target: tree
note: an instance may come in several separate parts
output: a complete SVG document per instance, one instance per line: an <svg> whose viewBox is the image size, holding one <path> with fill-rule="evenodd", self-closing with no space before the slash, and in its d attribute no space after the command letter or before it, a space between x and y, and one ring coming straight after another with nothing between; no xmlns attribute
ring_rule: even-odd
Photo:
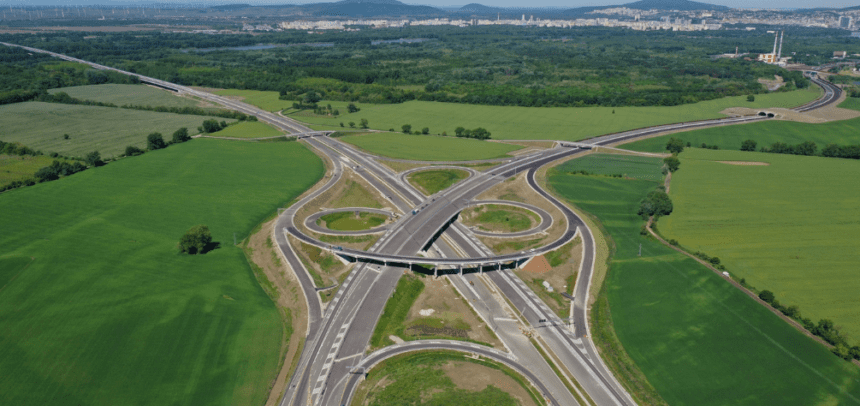
<svg viewBox="0 0 860 406"><path fill-rule="evenodd" d="M664 159L664 162L670 172L674 172L678 170L680 165L680 161L677 157L673 155Z"/></svg>
<svg viewBox="0 0 860 406"><path fill-rule="evenodd" d="M672 137L668 141L666 147L667 150L674 154L678 154L682 152L684 148L684 143L682 139Z"/></svg>
<svg viewBox="0 0 860 406"><path fill-rule="evenodd" d="M340 127L345 127L345 124L342 122L340 122Z"/></svg>
<svg viewBox="0 0 860 406"><path fill-rule="evenodd" d="M94 151L89 153L85 156L85 161L88 165L94 167L101 166L105 163L102 160L98 151Z"/></svg>
<svg viewBox="0 0 860 406"><path fill-rule="evenodd" d="M364 129L366 129L369 127L369 123L367 119L362 118L360 121L360 127Z"/></svg>
<svg viewBox="0 0 860 406"><path fill-rule="evenodd" d="M759 297L762 300L769 304L773 303L775 299L774 293L768 290L764 290L760 292Z"/></svg>
<svg viewBox="0 0 860 406"><path fill-rule="evenodd" d="M125 156L135 156L143 154L144 152L143 150L135 146L127 146L125 150Z"/></svg>
<svg viewBox="0 0 860 406"><path fill-rule="evenodd" d="M668 195L662 190L657 189L647 194L646 197L640 204L638 214L644 217L650 216L654 216L658 217L662 215L669 215L673 210L673 205Z"/></svg>
<svg viewBox="0 0 860 406"><path fill-rule="evenodd" d="M213 133L221 130L222 128L221 124L216 120L214 119L208 119L203 122L203 131L206 133Z"/></svg>
<svg viewBox="0 0 860 406"><path fill-rule="evenodd" d="M744 141L743 140L741 147L741 151L755 151L757 146L757 142L753 140L749 139Z"/></svg>
<svg viewBox="0 0 860 406"><path fill-rule="evenodd" d="M817 150L817 146L814 142L810 141L806 141L797 145L793 148L793 152L798 155L802 155L809 156L815 155Z"/></svg>
<svg viewBox="0 0 860 406"><path fill-rule="evenodd" d="M350 128L354 128L355 126L355 122L352 122L352 121L348 123L350 127Z"/></svg>
<svg viewBox="0 0 860 406"><path fill-rule="evenodd" d="M455 136L458 137L462 137L465 131L465 128L463 127L457 127L455 130Z"/></svg>
<svg viewBox="0 0 860 406"><path fill-rule="evenodd" d="M754 102L755 100L755 96L753 95L748 95L747 97L747 101L750 102Z"/></svg>
<svg viewBox="0 0 860 406"><path fill-rule="evenodd" d="M64 140L66 140L70 139L70 136L68 134L64 134L63 137Z"/></svg>
<svg viewBox="0 0 860 406"><path fill-rule="evenodd" d="M166 147L166 143L165 143L161 134L157 132L147 135L147 150L156 150L161 149Z"/></svg>
<svg viewBox="0 0 860 406"><path fill-rule="evenodd" d="M483 140L485 140L490 139L491 135L491 133L487 130L481 127L479 127L470 131L472 132L468 133L470 134L472 138Z"/></svg>
<svg viewBox="0 0 860 406"><path fill-rule="evenodd" d="M199 253L201 254L205 253L212 242L212 237L209 228L205 225L197 225L188 230L180 239L179 248L181 252L194 255Z"/></svg>
<svg viewBox="0 0 860 406"><path fill-rule="evenodd" d="M429 134L430 131L428 127L424 127L421 131L421 133L425 135Z"/></svg>
<svg viewBox="0 0 860 406"><path fill-rule="evenodd" d="M348 112L350 113L354 113L360 111L360 109L353 103L349 103L347 107Z"/></svg>
<svg viewBox="0 0 860 406"><path fill-rule="evenodd" d="M45 182L55 180L59 178L59 172L55 166L48 166L39 169L34 175L39 182Z"/></svg>
<svg viewBox="0 0 860 406"><path fill-rule="evenodd" d="M311 105L316 108L316 103L320 101L321 99L320 95L316 92L314 91L310 91L305 94L305 95L303 99L303 102Z"/></svg>
<svg viewBox="0 0 860 406"><path fill-rule="evenodd" d="M187 128L183 127L182 127L173 133L172 138L172 142L175 143L180 143L185 142L191 139L188 132Z"/></svg>
<svg viewBox="0 0 860 406"><path fill-rule="evenodd" d="M412 126L408 124L404 124L401 128L402 128L402 132L406 134L409 134L411 131Z"/></svg>

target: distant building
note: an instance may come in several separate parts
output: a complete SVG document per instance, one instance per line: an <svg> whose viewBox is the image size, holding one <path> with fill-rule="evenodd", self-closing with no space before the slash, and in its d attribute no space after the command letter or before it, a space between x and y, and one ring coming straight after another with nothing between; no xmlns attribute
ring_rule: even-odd
<svg viewBox="0 0 860 406"><path fill-rule="evenodd" d="M760 54L757 59L757 61L764 62L769 64L773 64L777 63L777 54L773 53L770 53L766 54Z"/></svg>
<svg viewBox="0 0 860 406"><path fill-rule="evenodd" d="M833 58L838 59L842 59L846 58L847 54L847 51L835 51L833 54Z"/></svg>
<svg viewBox="0 0 860 406"><path fill-rule="evenodd" d="M860 38L860 32L852 32L851 35L852 38Z"/></svg>

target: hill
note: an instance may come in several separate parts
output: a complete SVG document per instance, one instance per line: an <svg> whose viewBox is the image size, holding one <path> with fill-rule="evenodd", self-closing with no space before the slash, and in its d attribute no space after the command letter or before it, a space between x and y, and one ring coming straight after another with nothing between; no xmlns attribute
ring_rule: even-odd
<svg viewBox="0 0 860 406"><path fill-rule="evenodd" d="M683 11L706 10L728 10L730 7L697 2L688 0L641 0L632 3L622 4L614 6L606 6L594 7L594 6L574 8L565 11L564 14L569 15L580 15L599 10L618 7L624 7L632 9L647 10L676 10Z"/></svg>
<svg viewBox="0 0 860 406"><path fill-rule="evenodd" d="M317 3L300 6L301 9L309 14L320 16L339 16L362 17L391 16L419 16L446 15L447 13L434 7L426 6L409 5L396 0L344 0L339 2L329 3Z"/></svg>

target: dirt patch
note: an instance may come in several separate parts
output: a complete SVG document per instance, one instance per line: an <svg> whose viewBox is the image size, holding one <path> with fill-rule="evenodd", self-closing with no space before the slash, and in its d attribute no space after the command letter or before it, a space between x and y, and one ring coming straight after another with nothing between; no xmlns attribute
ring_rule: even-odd
<svg viewBox="0 0 860 406"><path fill-rule="evenodd" d="M290 324L293 331L292 336L286 338L286 332L282 343L281 352L282 357L281 368L278 374L270 384L271 390L265 406L273 406L277 405L286 387L304 344L304 338L308 320L305 299L294 273L276 251L277 247L272 242L273 227L275 222L274 219L263 224L258 232L251 235L245 242L244 250L249 260L257 269L255 273L259 279L266 278L259 283L273 300L281 311L282 318L287 316L285 308L289 310L290 320L285 320Z"/></svg>
<svg viewBox="0 0 860 406"><path fill-rule="evenodd" d="M440 367L458 388L476 392L483 391L486 387L491 385L509 394L518 400L521 406L537 406L525 388L513 379L501 371L481 365L465 361L452 361Z"/></svg>
<svg viewBox="0 0 860 406"><path fill-rule="evenodd" d="M725 164L733 165L748 166L768 166L771 164L766 162L744 161L715 161L717 162Z"/></svg>
<svg viewBox="0 0 860 406"><path fill-rule="evenodd" d="M570 308L570 301L560 293L565 292L571 295L575 286L582 258L583 246L578 238L555 251L534 258L523 267L515 272L547 305L561 317L568 317ZM553 291L547 289L544 283L549 284Z"/></svg>
<svg viewBox="0 0 860 406"><path fill-rule="evenodd" d="M547 244L561 237L567 228L567 223L562 212L551 203L533 190L528 184L526 179L527 171L497 185L478 196L476 200L506 200L527 203L547 211L553 218L553 224L546 230L538 234L520 238L504 238L478 237L486 246L492 249L498 254L508 254Z"/></svg>
<svg viewBox="0 0 860 406"><path fill-rule="evenodd" d="M784 81L782 77L775 75L775 80L762 79L764 78L758 79L758 82L764 86L770 91L775 91L784 86Z"/></svg>
<svg viewBox="0 0 860 406"><path fill-rule="evenodd" d="M535 257L524 266L522 270L526 272L540 275L550 271L552 269L549 263L546 258L542 255Z"/></svg>
<svg viewBox="0 0 860 406"><path fill-rule="evenodd" d="M484 322L474 311L461 295L457 292L447 277L434 278L430 276L422 279L425 287L410 309L405 322L409 327L406 332L418 337L422 334L436 336L447 336L461 339L466 338L490 344L495 348L506 352L506 350L500 340L494 334L489 331Z"/></svg>

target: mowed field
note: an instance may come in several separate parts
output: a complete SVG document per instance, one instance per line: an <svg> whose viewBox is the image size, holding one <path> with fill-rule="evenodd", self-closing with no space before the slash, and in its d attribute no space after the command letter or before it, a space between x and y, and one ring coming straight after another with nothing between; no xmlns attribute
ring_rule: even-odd
<svg viewBox="0 0 860 406"><path fill-rule="evenodd" d="M233 234L241 239L279 206L290 201L323 176L324 168L319 159L299 143L264 144L198 139L53 181L0 194L0 352L0 404L9 405L263 405L279 366L281 341L286 330L278 310L259 285L241 249L233 246ZM202 256L179 255L176 244L185 231L198 223L208 225L220 247Z"/></svg>
<svg viewBox="0 0 860 406"><path fill-rule="evenodd" d="M77 99L95 101L105 103L110 103L120 106L125 105L179 107L201 107L201 102L185 97L178 96L176 93L145 85L107 84L69 87L49 90L49 93L55 94L59 92L64 92Z"/></svg>
<svg viewBox="0 0 860 406"><path fill-rule="evenodd" d="M702 265L639 233L643 220L635 214L641 199L661 183L656 181L577 175L551 171L548 179L550 186L560 195L583 210L596 216L614 242L615 249L604 291L607 296L615 331L627 352L664 399L671 405L860 405L860 369L832 355L827 349L801 333ZM571 161L562 167L566 171L591 170L594 165L601 165L599 156L593 155ZM662 163L653 162L651 173L659 173ZM660 220L661 228L668 217ZM687 168L682 164L679 174Z"/></svg>
<svg viewBox="0 0 860 406"><path fill-rule="evenodd" d="M215 133L209 134L210 136L217 137L248 138L258 138L275 137L285 135L282 132L269 125L259 121L255 122L245 121L231 125L224 129Z"/></svg>
<svg viewBox="0 0 860 406"><path fill-rule="evenodd" d="M129 144L145 149L147 135L153 132L161 132L167 141L173 132L182 127L187 127L192 135L197 133L197 128L205 120L210 118L230 122L236 120L194 115L184 115L104 107L35 102L26 102L0 106L0 140L10 142L19 142L33 149L45 152L55 152L70 156L82 156L92 151L99 151L103 158L121 155ZM69 140L62 139L64 134L71 135Z"/></svg>
<svg viewBox="0 0 860 406"><path fill-rule="evenodd" d="M819 124L813 124L784 121L770 121L710 128L667 135L624 144L621 148L647 152L665 152L666 142L672 137L679 138L695 147L704 143L708 145L717 145L720 149L733 150L740 150L743 141L751 139L757 142L757 149L764 147L770 147L773 143L780 142L795 145L805 141L812 141L817 144L819 153L826 145L833 143L844 145L860 143L860 118L848 120L828 122Z"/></svg>
<svg viewBox="0 0 860 406"><path fill-rule="evenodd" d="M339 123L353 121L357 123L363 118L368 119L370 128L382 130L399 130L403 124L410 124L415 131L428 126L432 134L440 134L444 131L453 136L456 127L472 128L483 127L491 131L493 139L533 140L538 139L567 140L580 140L596 136L650 126L672 123L724 117L720 112L727 108L736 107L762 108L767 107L792 107L801 105L818 97L821 91L816 87L812 89L781 93L756 95L756 102L747 102L745 96L726 98L686 105L665 107L626 107L542 108L499 106L485 106L464 104L412 101L400 104L380 105L360 105L361 111L347 115L342 108L340 117L308 116L290 115L295 119L316 125L329 125L330 129L339 128Z"/></svg>
<svg viewBox="0 0 860 406"><path fill-rule="evenodd" d="M457 161L478 160L505 157L511 152L523 148L519 146L462 138L421 135L413 135L398 133L372 133L367 135L347 136L339 139L373 154L380 155L392 158L423 161Z"/></svg>
<svg viewBox="0 0 860 406"><path fill-rule="evenodd" d="M860 189L851 186L860 175L860 161L834 158L806 157L749 152L690 149L681 154L681 169L672 176L671 194L675 207L673 214L660 221L660 229L665 237L677 239L684 247L718 257L731 272L756 288L772 290L782 305L799 305L802 315L817 321L822 318L832 319L846 333L853 345L860 343L860 307L857 302L860 280L857 276L857 265L860 261L860 212L856 209L860 198ZM767 162L770 166L729 165L716 161L744 161Z"/></svg>
<svg viewBox="0 0 860 406"><path fill-rule="evenodd" d="M18 180L35 179L34 175L40 168L51 165L54 160L65 161L64 159L58 159L43 155L41 156L30 156L6 155L0 154L0 186L5 185Z"/></svg>

